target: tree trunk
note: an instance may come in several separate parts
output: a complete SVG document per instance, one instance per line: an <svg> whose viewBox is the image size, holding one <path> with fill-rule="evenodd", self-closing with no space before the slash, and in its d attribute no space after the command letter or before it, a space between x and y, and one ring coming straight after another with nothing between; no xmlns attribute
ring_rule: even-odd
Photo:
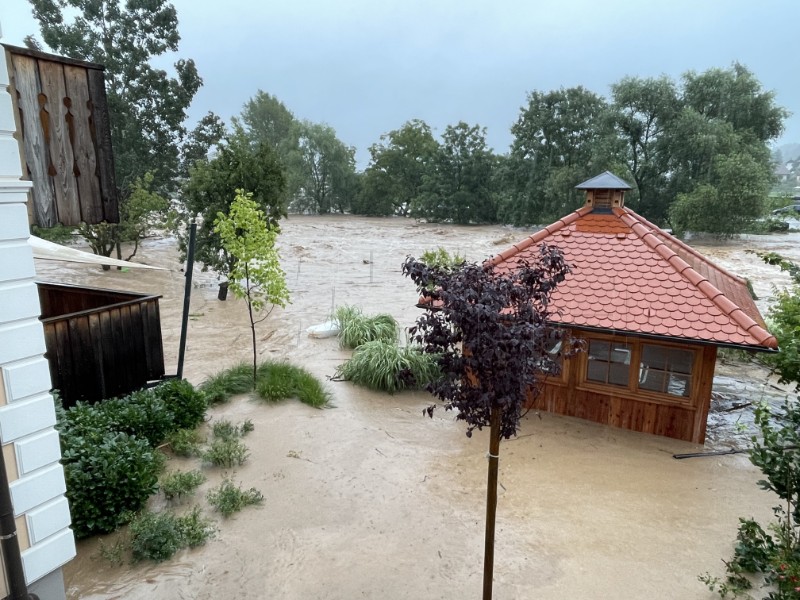
<svg viewBox="0 0 800 600"><path fill-rule="evenodd" d="M493 404L491 411L490 422L490 440L488 460L487 502L486 517L485 548L483 592L483 600L492 600L495 526L496 520L498 475L500 436L500 426L502 418L502 407Z"/></svg>

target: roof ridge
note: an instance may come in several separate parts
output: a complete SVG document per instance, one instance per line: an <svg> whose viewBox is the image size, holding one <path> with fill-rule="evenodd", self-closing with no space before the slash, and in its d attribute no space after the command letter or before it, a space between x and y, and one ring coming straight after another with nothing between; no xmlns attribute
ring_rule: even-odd
<svg viewBox="0 0 800 600"><path fill-rule="evenodd" d="M572 212L553 223L532 234L504 251L496 255L489 259L488 263L493 266L502 262L553 234L576 220L580 217L591 212L592 207L584 206L577 210Z"/></svg>
<svg viewBox="0 0 800 600"><path fill-rule="evenodd" d="M777 348L777 341L775 337L763 328L749 316L738 306L726 297L723 292L692 267L663 241L656 232L660 232L665 235L669 235L644 219L630 209L614 208L614 212L632 232L669 263L680 275L705 296L721 311L731 319L762 346ZM709 261L703 257L705 262Z"/></svg>
<svg viewBox="0 0 800 600"><path fill-rule="evenodd" d="M681 249L685 250L700 260L708 266L739 283L747 285L747 280L734 274L722 267L714 263L702 254L681 240L673 236L670 236L671 240L677 244ZM640 220L657 232L661 232L666 233L645 218L626 207L626 210L634 215Z"/></svg>

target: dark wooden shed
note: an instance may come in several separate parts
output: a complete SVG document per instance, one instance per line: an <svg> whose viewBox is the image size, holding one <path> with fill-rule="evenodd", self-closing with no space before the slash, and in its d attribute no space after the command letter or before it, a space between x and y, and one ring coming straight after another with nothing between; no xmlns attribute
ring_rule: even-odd
<svg viewBox="0 0 800 600"><path fill-rule="evenodd" d="M96 401L125 394L145 386L148 382L160 379L164 374L164 361L158 300L161 296L39 282L38 287L46 346L46 357L49 363L53 387L58 390L66 406L73 405L77 400Z"/></svg>
<svg viewBox="0 0 800 600"><path fill-rule="evenodd" d="M82 222L93 224L104 222L115 223L119 221L117 189L115 182L110 123L105 87L104 66L13 46L3 45L8 65L11 97L17 120L17 135L24 172L32 183L30 213L31 222L41 227L52 227L58 224L76 226Z"/></svg>
<svg viewBox="0 0 800 600"><path fill-rule="evenodd" d="M576 187L586 191L586 205L495 256L490 262L500 271L514 269L518 260L537 250L541 243L557 246L573 270L553 294L554 322L585 342L586 351L563 361L561 376L548 379L540 396L530 400L531 407L623 428L695 442L704 443L718 346L758 351L776 351L778 342L769 332L747 288L746 281L717 266L701 254L624 206L624 192L632 188L608 171Z"/></svg>

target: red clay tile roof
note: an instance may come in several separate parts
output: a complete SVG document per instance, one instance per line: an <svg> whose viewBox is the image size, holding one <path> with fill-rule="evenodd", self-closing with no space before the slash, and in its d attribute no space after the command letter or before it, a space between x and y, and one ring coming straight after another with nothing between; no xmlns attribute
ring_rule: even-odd
<svg viewBox="0 0 800 600"><path fill-rule="evenodd" d="M518 259L533 256L539 244L543 242L560 247L573 271L553 294L553 308L560 313L555 320L564 324L686 339L776 350L778 341L769 332L748 291L745 281L716 266L696 251L627 208L615 208L608 212L592 212L592 207L584 207L514 245L489 261L502 271L514 268Z"/></svg>

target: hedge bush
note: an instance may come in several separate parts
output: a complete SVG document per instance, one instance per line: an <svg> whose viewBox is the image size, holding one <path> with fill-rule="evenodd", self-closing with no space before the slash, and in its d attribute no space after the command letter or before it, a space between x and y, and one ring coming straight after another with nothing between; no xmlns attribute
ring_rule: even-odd
<svg viewBox="0 0 800 600"><path fill-rule="evenodd" d="M111 531L130 520L132 514L143 508L149 496L156 492L159 475L163 469L165 457L155 449L168 435L186 426L195 427L205 416L206 397L184 381L169 381L152 389L135 392L125 397L106 400L95 404L80 402L68 410L57 407L57 427L61 435L62 458L75 535L79 538Z"/></svg>

